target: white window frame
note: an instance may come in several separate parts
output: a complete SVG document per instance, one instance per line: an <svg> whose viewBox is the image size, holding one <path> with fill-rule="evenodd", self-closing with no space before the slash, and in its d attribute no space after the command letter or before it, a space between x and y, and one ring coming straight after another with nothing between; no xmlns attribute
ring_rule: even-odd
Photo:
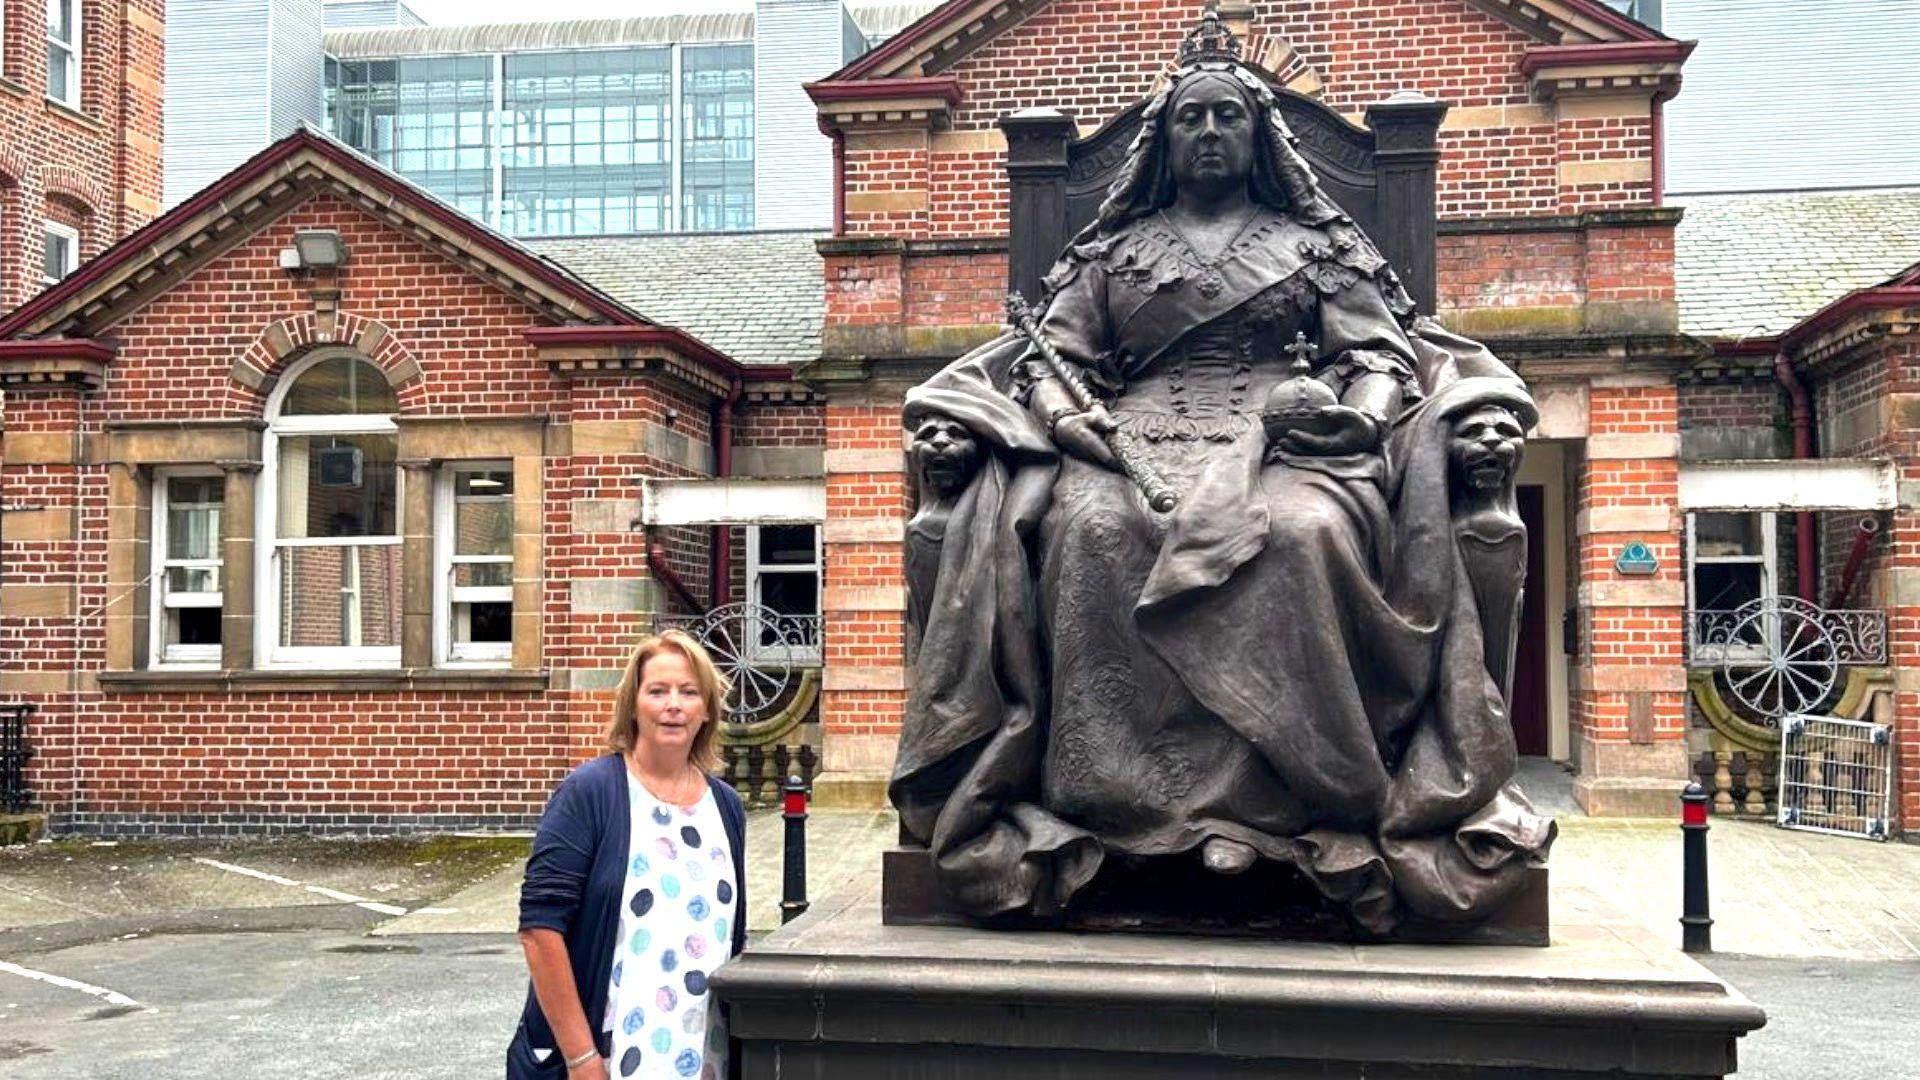
<svg viewBox="0 0 1920 1080"><path fill-rule="evenodd" d="M436 484L434 541L435 585L434 631L436 660L441 665L503 667L512 664L512 634L506 642L460 642L455 631L461 603L513 603L513 587L508 586L455 586L456 563L513 565L513 556L456 556L456 481L459 474L481 472L512 472L511 460L449 462L441 467Z"/></svg>
<svg viewBox="0 0 1920 1080"><path fill-rule="evenodd" d="M341 357L341 351L324 349L293 364L282 374L267 402L265 415L270 418L262 439L262 468L256 494L255 540L256 654L258 667L270 669L399 669L401 662L401 646L284 646L279 644L282 614L278 587L282 550L297 547L338 547L401 546L401 535L357 537L350 546L333 539L281 539L277 536L280 440L287 436L312 435L397 434L399 429L392 415L350 414L287 417L278 415L290 390L306 371L324 361ZM396 470L395 521L398 526L406 495L406 470ZM357 355L353 358L372 367L372 361Z"/></svg>
<svg viewBox="0 0 1920 1080"><path fill-rule="evenodd" d="M43 283L47 285L54 284L75 272L80 260L80 234L77 228L54 221L43 221L42 271ZM44 271L46 239L56 236L65 240L67 255L59 277L47 276Z"/></svg>
<svg viewBox="0 0 1920 1080"><path fill-rule="evenodd" d="M166 645L165 620L168 609L191 608L224 608L224 590L212 592L172 593L167 591L168 570L175 567L215 569L224 584L224 554L219 536L215 538L216 551L222 551L222 556L206 559L171 559L166 554L168 547L169 480L202 478L223 479L223 473L214 469L181 468L155 471L152 484L151 572L149 594L149 667L209 669L220 667L223 645ZM225 504L223 499L221 510L224 531Z"/></svg>
<svg viewBox="0 0 1920 1080"><path fill-rule="evenodd" d="M816 598L821 597L824 588L822 558L822 529L818 523L793 522L770 525L756 525L746 527L745 596L750 603L760 605L760 583L764 576L788 574L810 574L816 579ZM761 562L761 530L768 527L809 527L814 534L812 563L785 563L766 565ZM818 664L821 660L821 648L817 638L814 645L787 649L769 648L751 640L747 647L748 658L757 662L789 663L796 666ZM809 614L817 618L823 614L817 610Z"/></svg>
<svg viewBox="0 0 1920 1080"><path fill-rule="evenodd" d="M56 2L71 5L72 19L72 38L68 42L55 36L53 20L48 20L46 34L49 52L58 47L68 54L66 86L58 94L49 83L46 97L78 112L81 105L81 65L83 54L83 0L56 0Z"/></svg>
<svg viewBox="0 0 1920 1080"><path fill-rule="evenodd" d="M1704 564L1757 564L1761 567L1760 598L1778 596L1778 514L1772 511L1703 508L1686 512L1686 543L1687 557L1686 576L1689 638L1693 636L1698 623L1693 614L1699 610L1695 582L1695 567ZM1699 554L1696 532L1696 518L1702 514L1742 514L1759 513L1761 536L1761 552L1756 555L1729 555L1707 556ZM1696 640L1690 642L1690 657L1693 664L1719 663L1729 658L1763 660L1768 655L1764 648L1756 646L1737 648L1724 645L1703 645Z"/></svg>

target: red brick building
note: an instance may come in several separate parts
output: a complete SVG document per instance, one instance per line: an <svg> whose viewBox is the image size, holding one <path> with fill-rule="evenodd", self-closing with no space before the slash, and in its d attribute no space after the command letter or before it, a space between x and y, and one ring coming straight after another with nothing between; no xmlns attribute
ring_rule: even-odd
<svg viewBox="0 0 1920 1080"><path fill-rule="evenodd" d="M1544 411L1520 482L1542 549L1515 721L1523 751L1576 761L1580 799L1594 812L1665 811L1688 769L1681 520L1676 508L1679 407L1676 379L1699 348L1677 332L1672 241L1679 213L1659 205L1660 105L1677 90L1690 44L1671 40L1588 0L1369 0L1346 3L1273 2L1221 6L1275 82L1314 97L1355 121L1393 94L1412 90L1448 105L1439 136L1438 317L1452 329L1485 339L1528 379ZM829 310L823 360L800 373L827 394L826 671L822 718L828 778L870 791L886 770L905 694L898 645L902 601L898 541L908 502L896 419L899 390L959 351L996 333L1007 270L1004 115L1047 104L1072 114L1083 137L1147 94L1201 3L1061 0L1007 4L954 0L812 90L823 120L841 139L844 214L839 236L821 245L828 267ZM1619 547L1644 542L1660 563L1653 576L1624 578L1612 566ZM1573 613L1578 649L1562 651L1561 612Z"/></svg>
<svg viewBox="0 0 1920 1080"><path fill-rule="evenodd" d="M58 0L42 4L6 4L0 43L0 310L10 309L159 212L161 195L161 116L164 57L164 4L159 0L108 3L104 0Z"/></svg>
<svg viewBox="0 0 1920 1080"><path fill-rule="evenodd" d="M732 460L768 461L779 446L819 447L818 410L778 365L747 368L686 332L652 322L550 261L495 234L325 137L303 132L285 138L0 321L5 549L0 569L0 644L9 701L32 703L30 784L58 830L134 832L525 827L561 775L592 750L632 640L681 593L703 607L731 582L707 579L709 538L702 529L642 526L642 491L725 470Z"/></svg>
<svg viewBox="0 0 1920 1080"><path fill-rule="evenodd" d="M1203 6L1198 0L952 0L810 91L836 144L837 228L816 244L825 297L786 306L734 250L628 251L601 240L524 247L503 239L322 137L293 135L0 322L5 458L0 473L0 699L34 703L32 784L59 828L94 831L458 827L525 824L568 765L589 753L625 648L658 614L701 610L779 581L799 610L818 600L820 670L801 679L779 723L817 709L824 801L879 803L905 699L901 541L911 501L898 414L905 389L999 330L1010 269L1007 115L1040 104L1065 109L1086 139L1144 97ZM1721 810L1767 812L1778 739L1700 682L1718 669L1696 640L1707 596L1831 595L1850 578L1852 606L1890 612L1876 663L1852 663L1823 705L1896 725L1906 821L1920 819L1920 662L1914 491L1913 281L1901 275L1813 313L1777 294L1767 331L1685 316L1675 239L1684 209L1663 205L1661 115L1691 50L1590 0L1269 0L1220 8L1273 80L1362 124L1371 108L1406 90L1439 102L1435 310L1449 328L1484 339L1526 377L1542 410L1519 482L1534 541L1512 719L1522 752L1570 762L1590 812L1667 814L1689 775L1709 781ZM624 293L633 266L657 263L686 295ZM1753 292L1734 267L1694 283L1695 296ZM1878 515L1881 541L1850 561L1858 513ZM778 545L743 525L786 528Z"/></svg>

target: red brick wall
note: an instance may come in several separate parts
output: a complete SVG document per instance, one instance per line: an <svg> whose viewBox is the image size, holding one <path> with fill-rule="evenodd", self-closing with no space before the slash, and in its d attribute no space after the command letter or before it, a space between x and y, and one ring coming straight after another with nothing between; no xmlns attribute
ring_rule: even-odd
<svg viewBox="0 0 1920 1080"><path fill-rule="evenodd" d="M41 290L41 222L49 218L82 227L82 253L93 255L158 213L162 190L161 117L164 58L163 0L83 0L81 100L78 114L48 100L45 5L18 1L4 5L4 31L0 39L0 133L0 310L9 310Z"/></svg>
<svg viewBox="0 0 1920 1080"><path fill-rule="evenodd" d="M1582 662L1611 682L1573 697L1571 726L1595 742L1652 744L1681 737L1687 720L1686 693L1659 680L1663 673L1676 673L1684 661L1684 567L1678 528L1654 530L1593 531L1578 538L1576 575L1587 595L1582 598ZM1678 460L1671 456L1653 456L1652 446L1637 441L1677 431L1678 394L1673 386L1593 387L1589 400L1589 454L1578 468L1577 508L1592 518L1609 509L1629 512L1670 508L1678 502ZM1656 575L1626 578L1613 565L1623 544L1643 541L1660 564ZM1635 700L1643 694L1652 724L1636 732L1632 721ZM1636 686L1634 669L1643 669L1647 682Z"/></svg>
<svg viewBox="0 0 1920 1080"><path fill-rule="evenodd" d="M1400 90L1416 90L1448 103L1459 115L1441 134L1439 209L1442 217L1522 216L1649 203L1652 188L1646 180L1560 183L1560 163L1651 161L1651 125L1647 117L1556 119L1539 104L1517 63L1532 39L1462 0L1270 0L1255 5L1253 52L1278 35L1321 76L1324 102L1353 118ZM1117 11L1109 0L1057 0L945 71L960 80L966 94L952 121L955 132L987 132L1013 110L1047 102L1073 114L1083 126L1098 125L1147 94L1203 6L1190 0L1133 0ZM883 149L860 137L848 142L847 181L850 194L926 190L931 195L925 212L849 210L848 231L854 234L979 236L1005 233L1006 205L1000 154L952 140L912 145L889 136Z"/></svg>
<svg viewBox="0 0 1920 1080"><path fill-rule="evenodd" d="M38 704L30 782L61 828L101 831L214 831L315 828L359 831L427 827L525 826L568 767L593 751L611 701L610 682L649 620L642 610L576 611L576 583L605 579L645 582L647 540L658 540L683 578L703 597L707 586L707 529L664 529L651 538L622 518L600 532L575 519L576 499L640 500L642 476L697 475L685 466L652 456L641 442L629 452L556 451L543 462L542 666L553 673L551 689L380 692L340 690L218 693L106 692L9 694ZM266 399L231 380L236 359L272 363L260 340L276 324L314 333L314 301L308 285L279 270L277 256L298 229L331 228L344 235L352 260L338 278L340 324L348 334L375 320L388 330L379 363L417 362L423 374L400 393L402 414L547 418L549 425L654 424L702 445L711 441L712 397L682 384L621 375L560 378L523 338L542 319L534 310L378 220L330 196L318 194L109 330L120 349L99 392L6 390L0 421L11 436L46 432L99 433L108 421L194 421L260 415ZM15 463L0 466L0 503L74 507L80 528L74 541L5 540L0 546L0 586L55 585L77 592L79 617L36 618L0 609L0 673L23 677L97 673L104 664L108 498L106 467ZM821 407L803 402L743 408L742 435L765 445L820 445Z"/></svg>
<svg viewBox="0 0 1920 1080"><path fill-rule="evenodd" d="M1889 457L1895 460L1902 487L1920 481L1920 427L1909 426L1913 400L1920 400L1920 347L1899 336L1820 374L1813 388L1821 456ZM1920 575L1920 512L1904 507L1878 516L1883 528L1867 559L1851 607L1882 607L1888 612L1890 661L1903 673L1920 667L1920 608L1897 602L1912 594L1912 586L1896 587L1894 576ZM1873 717L1895 725L1897 818L1909 832L1920 822L1920 693L1912 692L1903 681L1894 697L1893 717ZM1828 588L1835 582L1852 543L1856 514L1827 514L1823 574ZM1880 417L1878 424L1842 424L1841 418L1857 409Z"/></svg>
<svg viewBox="0 0 1920 1080"><path fill-rule="evenodd" d="M1784 421L1785 411L1781 391L1773 381L1746 380L1741 382L1685 385L1678 387L1677 412L1680 429L1723 427L1769 427Z"/></svg>

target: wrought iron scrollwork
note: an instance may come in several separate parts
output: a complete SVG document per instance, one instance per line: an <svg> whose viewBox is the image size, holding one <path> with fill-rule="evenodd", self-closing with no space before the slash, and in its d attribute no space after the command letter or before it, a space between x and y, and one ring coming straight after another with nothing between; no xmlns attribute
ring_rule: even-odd
<svg viewBox="0 0 1920 1080"><path fill-rule="evenodd" d="M729 680L728 727L746 727L778 710L786 701L798 671L820 666L820 616L785 615L755 602L725 604L698 616L657 616L654 621L655 630L678 628L700 641Z"/></svg>
<svg viewBox="0 0 1920 1080"><path fill-rule="evenodd" d="M1825 609L1789 595L1759 598L1733 609L1694 611L1690 639L1691 660L1696 667L1715 667L1725 693L1771 727L1783 716L1815 711L1831 697L1841 667L1884 665L1887 657L1887 623L1884 611Z"/></svg>

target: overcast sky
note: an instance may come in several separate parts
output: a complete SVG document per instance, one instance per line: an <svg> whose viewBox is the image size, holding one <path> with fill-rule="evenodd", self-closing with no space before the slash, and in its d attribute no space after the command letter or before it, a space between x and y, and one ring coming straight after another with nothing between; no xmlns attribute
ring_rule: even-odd
<svg viewBox="0 0 1920 1080"><path fill-rule="evenodd" d="M404 0L413 10L430 24L439 25L637 16L697 12L751 10L753 0Z"/></svg>

